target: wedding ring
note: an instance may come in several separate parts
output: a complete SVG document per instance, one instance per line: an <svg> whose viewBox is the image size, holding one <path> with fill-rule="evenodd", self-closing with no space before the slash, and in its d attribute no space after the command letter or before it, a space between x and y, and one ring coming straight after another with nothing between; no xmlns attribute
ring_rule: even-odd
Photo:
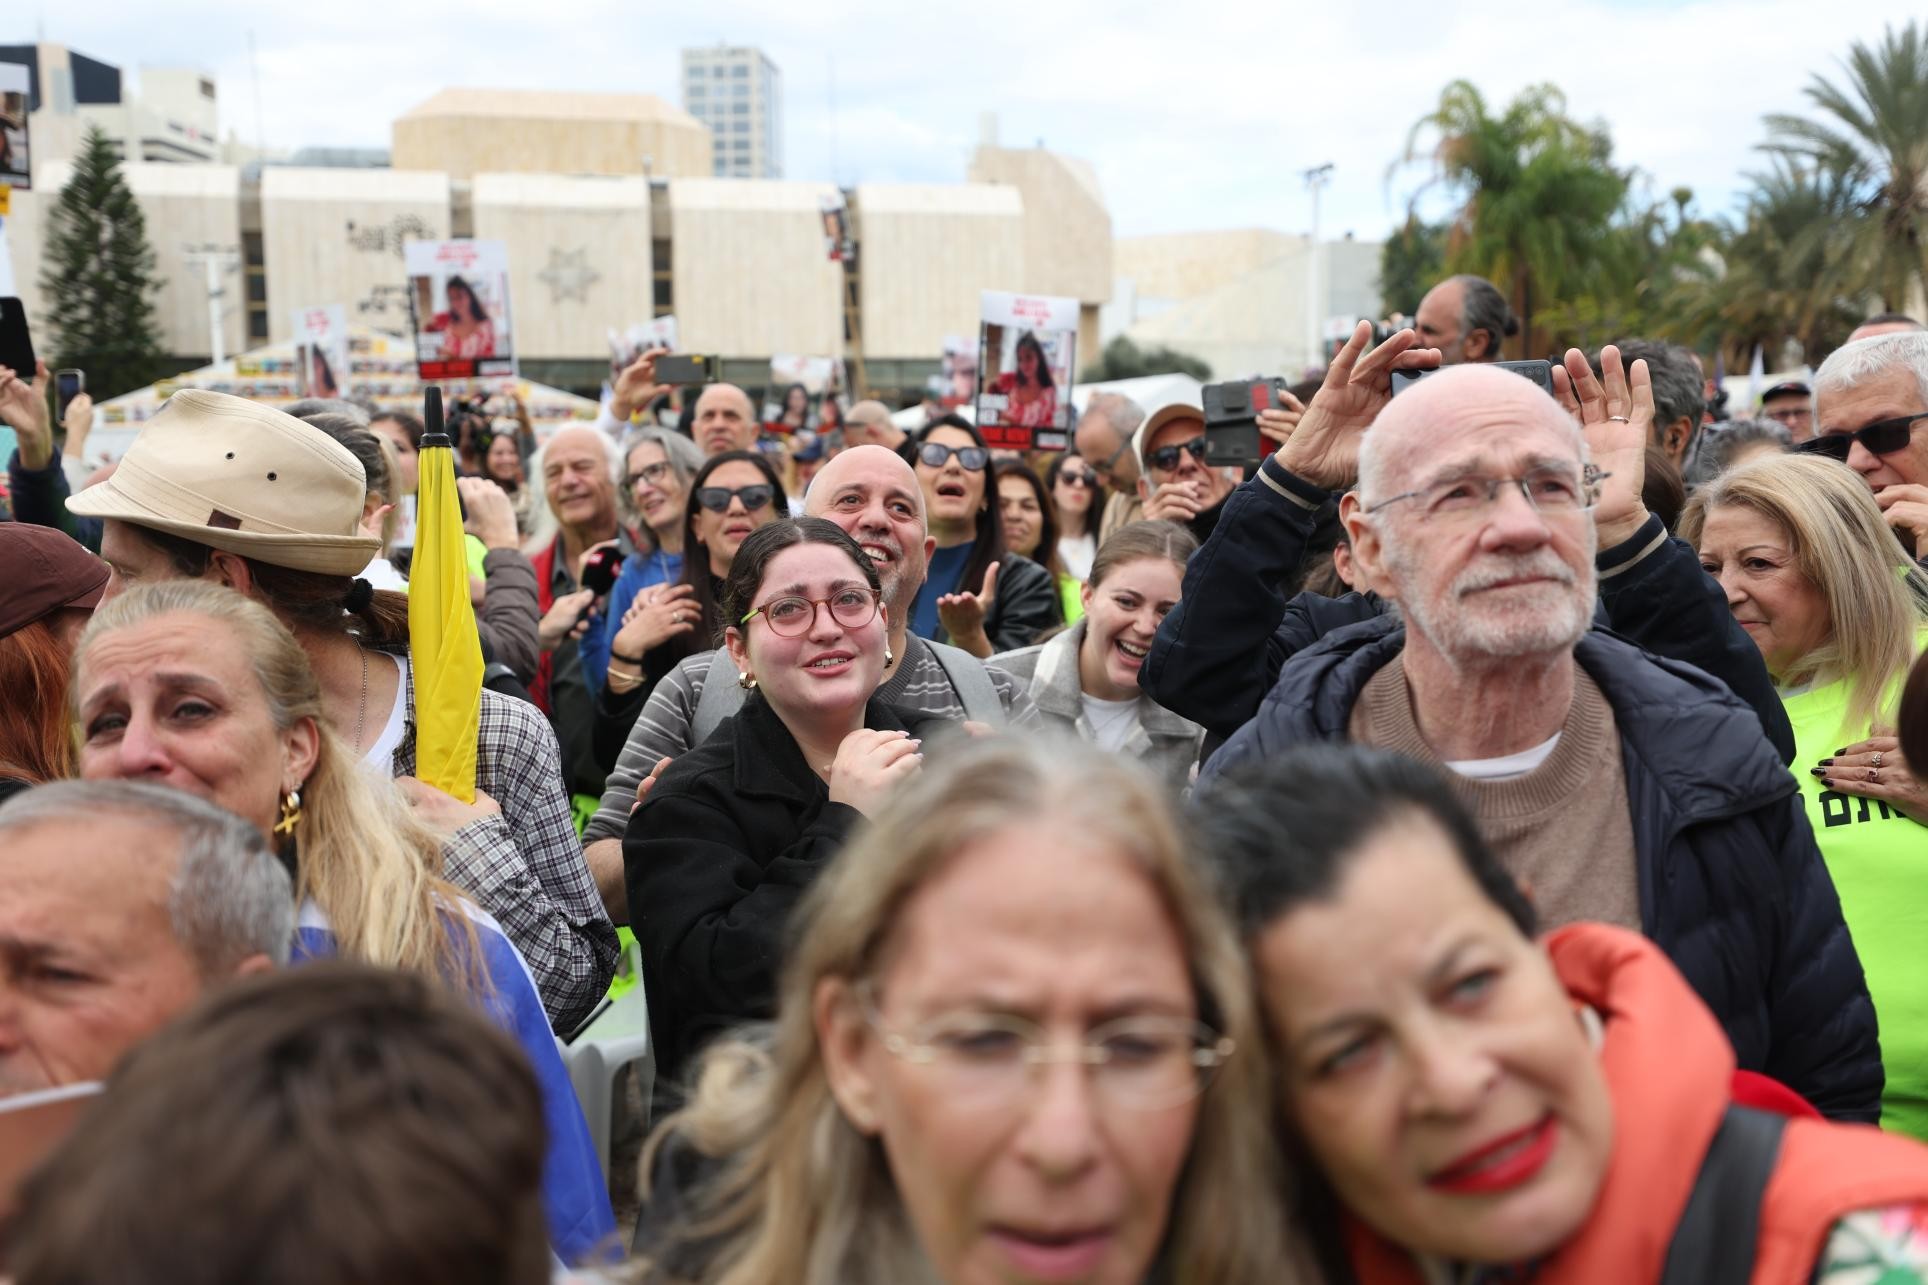
<svg viewBox="0 0 1928 1285"><path fill-rule="evenodd" d="M1883 765L1883 756L1881 751L1874 751L1871 762L1873 768L1878 769Z"/></svg>
<svg viewBox="0 0 1928 1285"><path fill-rule="evenodd" d="M1612 415L1607 417L1608 422L1630 422L1629 417L1622 415Z"/></svg>

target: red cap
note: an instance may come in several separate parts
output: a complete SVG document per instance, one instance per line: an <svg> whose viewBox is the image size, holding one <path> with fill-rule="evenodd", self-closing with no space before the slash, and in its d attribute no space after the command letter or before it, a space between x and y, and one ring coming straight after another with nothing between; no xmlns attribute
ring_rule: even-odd
<svg viewBox="0 0 1928 1285"><path fill-rule="evenodd" d="M51 528L19 522L0 523L0 590L0 638L67 606L91 609L99 603L110 575L107 564L63 533Z"/></svg>

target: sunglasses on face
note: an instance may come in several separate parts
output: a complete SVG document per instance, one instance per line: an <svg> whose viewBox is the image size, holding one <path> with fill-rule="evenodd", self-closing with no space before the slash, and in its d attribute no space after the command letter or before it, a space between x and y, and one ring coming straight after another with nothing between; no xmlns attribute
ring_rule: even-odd
<svg viewBox="0 0 1928 1285"><path fill-rule="evenodd" d="M733 498L739 500L746 511L754 512L768 506L774 498L774 490L769 484L757 484L738 488L707 486L695 490L695 498L700 506L713 512L722 513L727 511Z"/></svg>
<svg viewBox="0 0 1928 1285"><path fill-rule="evenodd" d="M1928 411L1882 420L1848 432L1827 431L1795 447L1798 452L1817 454L1844 462L1848 459L1853 444L1857 442L1873 455L1892 454L1908 447L1911 437L1911 429L1914 422L1928 417Z"/></svg>
<svg viewBox="0 0 1928 1285"><path fill-rule="evenodd" d="M1097 484L1097 476L1093 473L1081 470L1064 469L1059 472L1058 481L1062 484L1089 489L1094 488Z"/></svg>
<svg viewBox="0 0 1928 1285"><path fill-rule="evenodd" d="M1148 453L1146 457L1148 465L1161 471L1171 471L1178 466L1182 452L1190 454L1194 460L1202 463L1207 455L1206 439L1202 435L1186 442L1164 446Z"/></svg>
<svg viewBox="0 0 1928 1285"><path fill-rule="evenodd" d="M933 469L943 469L954 455L964 470L972 472L983 471L988 461L988 449L975 446L953 447L933 442L921 444L918 450L919 462Z"/></svg>

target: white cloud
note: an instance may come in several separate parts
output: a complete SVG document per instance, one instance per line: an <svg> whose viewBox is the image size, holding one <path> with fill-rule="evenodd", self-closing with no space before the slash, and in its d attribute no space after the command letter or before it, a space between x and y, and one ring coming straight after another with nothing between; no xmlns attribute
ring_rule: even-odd
<svg viewBox="0 0 1928 1285"><path fill-rule="evenodd" d="M70 0L51 12L45 36L115 64L198 65L217 74L225 129L256 135L249 27L258 40L263 130L270 145L386 145L392 118L449 84L652 92L674 101L680 47L723 40L761 45L783 69L790 175L809 179L935 181L962 178L981 112L996 111L1006 145L1043 141L1094 163L1121 234L1251 225L1303 229L1310 214L1299 171L1327 160L1337 165L1323 205L1325 229L1377 236L1396 223L1426 167L1410 166L1386 183L1411 127L1452 79L1473 80L1496 111L1524 85L1551 80L1565 91L1573 113L1609 124L1618 162L1647 170L1657 192L1690 185L1706 211L1729 209L1747 171L1760 168L1763 113L1806 109L1802 89L1815 73L1834 75L1848 46L1916 15L1899 0L1820 5L1810 0L1546 0L1542 3L1291 5L1245 0L1202 6L1080 0L1051 6L1007 0L944 8L866 0L797 4L718 0L700 10L602 0L335 1L301 8L226 0L193 0L131 12L121 0ZM836 109L834 176L830 106L833 59Z"/></svg>

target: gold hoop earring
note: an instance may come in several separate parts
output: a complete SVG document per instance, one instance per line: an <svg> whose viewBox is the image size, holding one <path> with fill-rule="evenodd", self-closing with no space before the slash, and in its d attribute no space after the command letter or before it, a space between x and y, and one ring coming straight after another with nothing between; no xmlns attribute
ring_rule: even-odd
<svg viewBox="0 0 1928 1285"><path fill-rule="evenodd" d="M280 803L280 818L273 827L274 833L281 835L291 835L303 817L300 793L295 790L289 790Z"/></svg>
<svg viewBox="0 0 1928 1285"><path fill-rule="evenodd" d="M745 671L740 671L738 682L740 687L746 691L754 690L757 685L757 681L754 676Z"/></svg>
<svg viewBox="0 0 1928 1285"><path fill-rule="evenodd" d="M887 643L884 655L886 668L889 668L894 662L894 656Z"/></svg>

